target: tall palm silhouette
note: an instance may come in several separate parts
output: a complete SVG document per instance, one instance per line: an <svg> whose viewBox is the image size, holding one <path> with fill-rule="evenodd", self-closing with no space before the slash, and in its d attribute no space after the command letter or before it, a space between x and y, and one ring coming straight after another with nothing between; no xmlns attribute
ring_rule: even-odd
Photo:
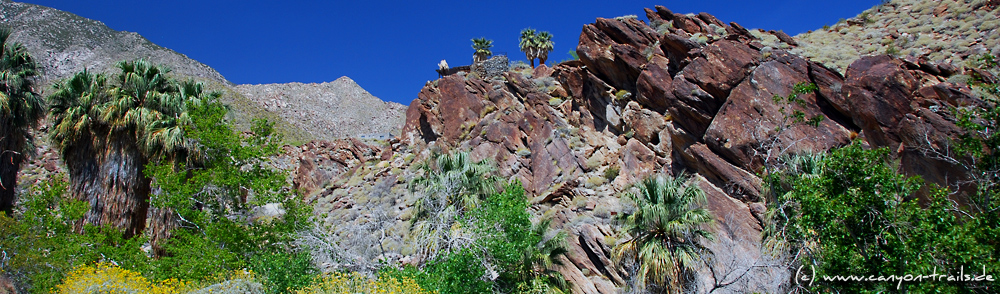
<svg viewBox="0 0 1000 294"><path fill-rule="evenodd" d="M45 113L43 100L34 90L35 77L37 76L37 66L25 47L18 43L7 43L12 33L10 29L2 28L0 32L0 212L11 213L15 202L16 178L22 164L26 157L34 153L33 139L30 130L36 126L39 120Z"/></svg>
<svg viewBox="0 0 1000 294"><path fill-rule="evenodd" d="M108 127L100 118L101 108L110 100L106 76L99 74L93 74L85 70L54 86L55 92L48 97L52 116L52 127L49 134L51 142L60 153L70 175L70 193L76 200L91 201L90 195L97 195L100 191L99 159Z"/></svg>
<svg viewBox="0 0 1000 294"><path fill-rule="evenodd" d="M198 158L196 144L184 136L184 127L192 123L186 111L188 103L200 101L202 86L193 82L178 83L166 76L170 70L141 59L133 62L125 61L117 63L120 72L111 79L84 71L57 85L56 90L49 98L52 105L50 109L54 117L51 138L61 153L70 173L71 191L77 199L89 201L90 209L84 216L85 223L100 226L107 225L124 231L125 238L139 234L145 227L149 201L151 179L144 174L144 166L152 160L164 160L187 163Z"/></svg>

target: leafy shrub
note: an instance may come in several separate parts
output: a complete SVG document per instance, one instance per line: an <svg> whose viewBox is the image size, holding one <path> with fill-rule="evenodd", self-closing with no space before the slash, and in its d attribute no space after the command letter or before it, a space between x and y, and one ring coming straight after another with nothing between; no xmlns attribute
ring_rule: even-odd
<svg viewBox="0 0 1000 294"><path fill-rule="evenodd" d="M531 216L527 211L528 205L524 189L518 181L508 185L504 191L493 195L486 200L481 208L473 212L471 216L475 223L475 227L487 236L481 239L482 246L486 248L499 270L497 282L500 289L514 289L521 288L538 278L542 278L548 284L554 288L565 287L565 280L551 268L555 265L560 264L558 256L567 252L563 245L565 234L560 232L546 239L546 234L551 221L544 220L532 225Z"/></svg>
<svg viewBox="0 0 1000 294"><path fill-rule="evenodd" d="M295 253L280 251L274 251L255 255L250 258L250 269L256 272L260 272L264 278L266 287L269 293L286 293L309 285L313 278L318 274L318 270L311 264L311 257L308 253L302 252Z"/></svg>
<svg viewBox="0 0 1000 294"><path fill-rule="evenodd" d="M304 286L316 271L301 254L291 252L287 246L296 236L296 232L309 225L310 208L288 192L285 186L285 175L269 168L262 159L277 153L281 137L273 134L273 124L266 121L257 121L252 129L254 136L240 136L225 122L226 106L212 100L188 106L194 124L185 128L186 136L200 143L205 159L196 166L179 167L163 162L152 163L145 168L148 175L156 179L155 183L160 192L151 199L154 207L171 211L184 221L161 244L165 255L154 261L154 278L179 278L198 281L206 279L214 273L234 270L248 266L258 273L271 293L283 292L289 289ZM232 215L247 215L249 209L246 204L261 205L268 203L280 203L287 213L272 221L252 224ZM241 197L250 193L245 205Z"/></svg>
<svg viewBox="0 0 1000 294"><path fill-rule="evenodd" d="M102 262L112 262L132 271L147 272L151 266L144 252L140 248L146 239L139 237L124 240L122 232L110 227L101 228L89 226L83 228L83 234L78 234L78 223L89 206L86 202L71 199L66 192L67 184L60 176L30 187L28 193L22 194L21 205L25 208L22 214L12 216L0 215L0 245L9 260L4 264L0 263L0 271L24 278L26 290L32 293L47 293L63 280L66 274L79 266Z"/></svg>
<svg viewBox="0 0 1000 294"><path fill-rule="evenodd" d="M996 224L981 223L991 217L984 215L967 218L956 214L945 190L934 188L922 207L913 195L924 185L922 179L900 175L889 161L888 149L866 150L857 141L852 145L832 151L828 157L798 161L780 172L769 174L766 179L777 203L769 213L773 216L767 229L768 246L790 256L800 255L803 266L815 266L816 274L827 275L882 276L932 273L965 268L997 268L996 256L990 256L996 248L989 234L996 231ZM840 292L889 291L896 288L898 284L880 284L818 281L815 290ZM984 287L975 283L918 283L902 282L899 291L936 292L956 292Z"/></svg>
<svg viewBox="0 0 1000 294"><path fill-rule="evenodd" d="M604 177L609 181L613 181L618 176L620 172L620 168L619 168L615 166L610 166L605 169L604 173Z"/></svg>

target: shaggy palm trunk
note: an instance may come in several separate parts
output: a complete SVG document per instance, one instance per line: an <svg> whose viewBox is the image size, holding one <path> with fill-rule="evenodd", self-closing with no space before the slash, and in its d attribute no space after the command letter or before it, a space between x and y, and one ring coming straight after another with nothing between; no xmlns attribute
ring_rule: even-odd
<svg viewBox="0 0 1000 294"><path fill-rule="evenodd" d="M172 237L172 231L180 225L180 220L177 214L173 209L165 207L161 208L153 207L150 214L150 242L154 256L158 257L165 256L167 253L163 246L164 242Z"/></svg>
<svg viewBox="0 0 1000 294"><path fill-rule="evenodd" d="M9 217L13 210L16 194L16 177L23 159L21 155L12 151L9 148L4 148L2 154L0 154L0 212L5 212ZM2 146L7 147L9 144L2 144Z"/></svg>
<svg viewBox="0 0 1000 294"><path fill-rule="evenodd" d="M100 187L99 164L98 165L97 153L91 145L82 145L67 150L64 160L70 177L70 184L69 191L72 199L89 202L95 197L101 193ZM83 226L83 222L77 222L74 229L78 232L82 232ZM90 137L81 140L84 142L90 142Z"/></svg>
<svg viewBox="0 0 1000 294"><path fill-rule="evenodd" d="M16 141L19 139L23 140L23 136L14 130L7 118L0 118L0 150L0 212L5 212L8 216L12 213L16 198L16 181L24 156L20 153L22 142Z"/></svg>
<svg viewBox="0 0 1000 294"><path fill-rule="evenodd" d="M143 174L143 169L147 161L135 145L119 140L111 140L110 145L101 161L99 173L101 192L91 198L90 203L91 208L85 216L87 223L100 226L107 225L124 231L124 237L128 238L140 234L145 227L146 218L149 206L150 180Z"/></svg>

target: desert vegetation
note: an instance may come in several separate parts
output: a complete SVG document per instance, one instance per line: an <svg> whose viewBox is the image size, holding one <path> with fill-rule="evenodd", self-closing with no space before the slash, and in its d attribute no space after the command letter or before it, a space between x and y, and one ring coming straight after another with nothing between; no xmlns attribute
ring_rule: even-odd
<svg viewBox="0 0 1000 294"><path fill-rule="evenodd" d="M964 134L954 142L950 156L941 155L971 170L973 187L968 193L968 204L959 204L955 198L957 187L943 187L925 184L923 179L900 174L887 149L866 149L859 142L822 154L800 154L783 157L766 176L771 206L767 223L765 242L775 255L782 256L794 267L812 267L810 275L847 276L883 276L929 275L936 271L943 275L958 276L954 269L964 269L973 276L989 274L989 269L998 267L994 237L998 233L997 211L999 207L997 183L998 158L991 154L1000 147L996 131L987 131L999 123L997 109L998 98L995 84L974 78L970 84L985 102L981 107L956 108ZM818 280L813 284L802 283L796 286L798 290L868 292L890 291L937 292L988 292L996 283L985 279L957 282L953 278L950 283L934 283L862 284L841 280ZM996 73L998 68L991 55L981 55L974 60L982 69Z"/></svg>

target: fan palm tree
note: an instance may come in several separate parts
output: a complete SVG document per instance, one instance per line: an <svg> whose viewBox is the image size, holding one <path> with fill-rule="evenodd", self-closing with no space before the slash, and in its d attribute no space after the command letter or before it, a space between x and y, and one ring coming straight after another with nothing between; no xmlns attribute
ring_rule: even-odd
<svg viewBox="0 0 1000 294"><path fill-rule="evenodd" d="M521 31L521 35L519 39L519 44L520 50L526 54L526 58L529 60L533 69L535 67L534 60L537 56L537 40L536 31L530 28L526 28Z"/></svg>
<svg viewBox="0 0 1000 294"><path fill-rule="evenodd" d="M179 164L194 164L202 158L198 153L199 149L197 143L185 137L184 128L193 124L192 120L187 111L187 103L200 103L203 95L203 85L190 80L178 84L178 91L169 95L159 95L146 106L152 110L160 113L160 118L147 125L144 134L140 139L143 150L152 160L165 160Z"/></svg>
<svg viewBox="0 0 1000 294"><path fill-rule="evenodd" d="M568 253L565 244L566 233L561 231L552 237L546 240L544 238L551 224L552 219L544 219L537 224L532 226L530 234L534 236L542 237L543 240L534 247L525 252L524 265L529 267L534 278L545 278L551 292L561 293L560 289L564 289L568 288L568 284L562 274L553 268L563 265L559 257Z"/></svg>
<svg viewBox="0 0 1000 294"><path fill-rule="evenodd" d="M700 256L709 250L699 243L699 238L712 239L712 234L700 228L702 225L712 222L711 214L704 208L696 206L706 201L704 194L696 185L684 185L686 177L682 175L675 178L658 176L645 179L638 185L639 193L628 195L636 204L636 210L632 213L623 216L625 228L632 237L614 248L612 255L617 265L621 266L623 260L627 260L638 266L637 279L637 287L644 288L651 283L670 293L681 293L684 275L690 271Z"/></svg>
<svg viewBox="0 0 1000 294"><path fill-rule="evenodd" d="M94 75L85 70L62 82L54 85L55 92L48 97L50 105L49 109L53 119L50 138L54 146L60 153L70 175L70 193L75 199L88 201L101 192L98 159L109 127L100 120L101 107L109 101L107 79L103 74Z"/></svg>
<svg viewBox="0 0 1000 294"><path fill-rule="evenodd" d="M536 56L539 60L539 63L544 65L547 59L548 53L554 49L554 43L552 40L552 36L548 31L543 31L536 35L537 40L536 41Z"/></svg>
<svg viewBox="0 0 1000 294"><path fill-rule="evenodd" d="M39 120L45 113L42 97L34 92L34 79L37 75L37 65L26 49L19 43L7 43L12 33L10 29L2 28L0 32L0 212L12 213L15 200L16 177L25 158L34 153L33 139L29 131L36 126Z"/></svg>
<svg viewBox="0 0 1000 294"><path fill-rule="evenodd" d="M472 39L473 44L472 46L475 51L474 56L474 63L478 63L484 61L492 56L492 52L489 50L492 46L493 41L485 38L478 38L476 39Z"/></svg>
<svg viewBox="0 0 1000 294"><path fill-rule="evenodd" d="M101 193L91 200L91 207L86 216L87 222L96 225L108 225L125 230L125 236L130 237L140 233L145 226L150 188L150 180L143 172L143 168L149 161L150 151L148 147L156 144L148 143L146 129L160 120L177 113L169 110L182 107L172 96L178 92L177 86L165 75L169 70L140 59L134 62L120 62L116 65L122 72L115 77L119 86L111 90L111 99L101 110L101 120L108 124L109 130L105 139L105 147L100 157Z"/></svg>
<svg viewBox="0 0 1000 294"><path fill-rule="evenodd" d="M494 167L486 161L473 162L468 152L459 152L452 154L434 155L432 159L420 165L420 169L424 170L425 175L414 179L413 185L423 187L425 193L445 196L447 203L465 211L475 208L483 198L497 192L498 179L492 175L495 171Z"/></svg>
<svg viewBox="0 0 1000 294"><path fill-rule="evenodd" d="M467 151L450 154L435 154L428 160L422 163L417 167L425 173L411 181L410 189L423 188L423 197L415 205L416 216L411 221L418 236L422 236L419 242L420 254L426 260L431 260L440 252L464 246L453 242L462 238L456 238L453 230L458 218L478 206L485 197L497 192L499 180L494 176L495 168L486 160L474 162Z"/></svg>

